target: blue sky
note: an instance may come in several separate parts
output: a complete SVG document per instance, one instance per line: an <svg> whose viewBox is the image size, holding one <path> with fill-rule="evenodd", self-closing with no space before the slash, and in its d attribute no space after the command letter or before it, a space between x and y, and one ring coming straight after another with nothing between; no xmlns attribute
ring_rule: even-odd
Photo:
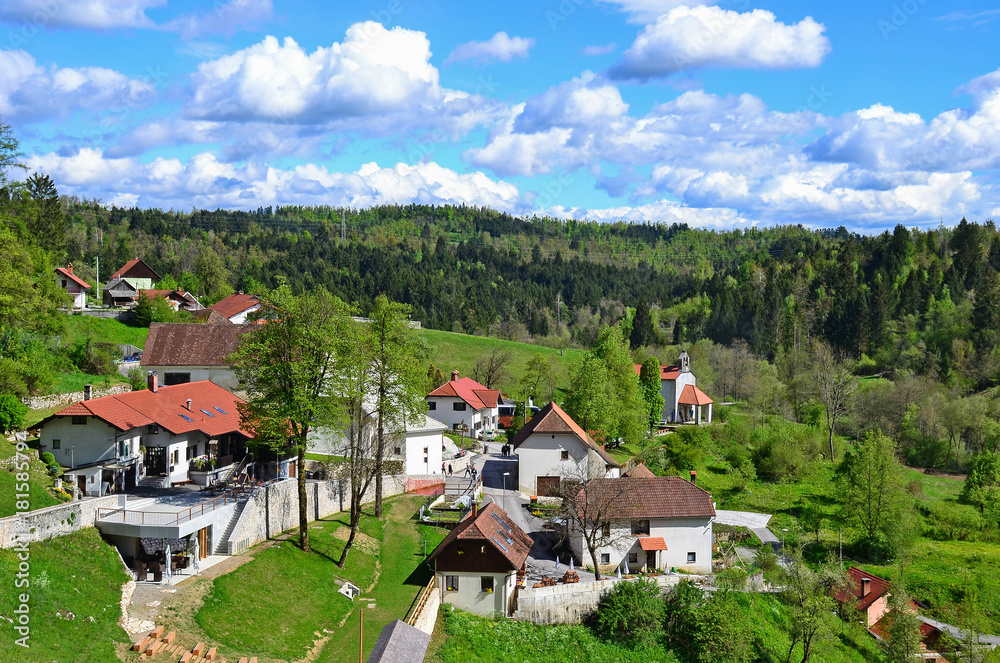
<svg viewBox="0 0 1000 663"><path fill-rule="evenodd" d="M1000 59L996 54L1000 10L983 1L809 2L734 0L705 4L672 0L515 0L502 3L400 0L341 3L270 0L4 0L0 5L0 120L14 128L30 168L51 175L61 191L117 204L181 209L299 204L459 203L484 205L516 213L597 219L672 222L717 228L789 223L877 232L895 225L928 226L994 218L1000 209Z"/></svg>

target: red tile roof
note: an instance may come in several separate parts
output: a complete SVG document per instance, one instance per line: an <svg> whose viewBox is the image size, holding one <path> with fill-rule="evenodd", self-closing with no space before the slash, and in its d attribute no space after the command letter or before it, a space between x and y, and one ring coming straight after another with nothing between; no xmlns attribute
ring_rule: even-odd
<svg viewBox="0 0 1000 663"><path fill-rule="evenodd" d="M847 572L851 585L851 598L857 600L857 610L866 611L869 606L889 591L890 585L889 581L864 571L857 567L852 566ZM870 581L868 594L864 595L864 582L865 578ZM849 598L840 592L834 597L842 602Z"/></svg>
<svg viewBox="0 0 1000 663"><path fill-rule="evenodd" d="M150 327L141 362L143 366L229 366L228 356L238 348L240 335L252 329L253 325L234 325L228 324L218 324L152 323Z"/></svg>
<svg viewBox="0 0 1000 663"><path fill-rule="evenodd" d="M158 281L162 278L147 264L142 260L136 257L129 261L112 275L111 279L131 277L134 278L149 278L154 281Z"/></svg>
<svg viewBox="0 0 1000 663"><path fill-rule="evenodd" d="M551 401L530 419L526 425L522 427L514 437L511 443L516 450L534 432L542 434L563 433L571 433L575 435L586 445L599 454L607 465L618 467L622 466L613 457L588 434L559 406L553 401Z"/></svg>
<svg viewBox="0 0 1000 663"><path fill-rule="evenodd" d="M681 373L680 366L661 366L661 380L676 380ZM634 370L637 375L641 374L641 364L634 364Z"/></svg>
<svg viewBox="0 0 1000 663"><path fill-rule="evenodd" d="M468 404L475 410L496 407L501 397L499 391L487 389L484 385L471 378L464 377L449 381L431 392L427 397L455 397L460 398Z"/></svg>
<svg viewBox="0 0 1000 663"><path fill-rule="evenodd" d="M592 479L582 488L578 498L577 508L582 515L594 510L596 515L618 519L699 518L712 517L716 515L711 495L693 483L680 477L671 476L667 477L626 477L610 479Z"/></svg>
<svg viewBox="0 0 1000 663"><path fill-rule="evenodd" d="M485 541L498 551L511 565L512 569L517 570L522 568L533 544L533 540L495 503L491 503L474 517L470 514L450 532L429 557L428 561L433 560L454 542L458 540L466 540Z"/></svg>
<svg viewBox="0 0 1000 663"><path fill-rule="evenodd" d="M645 551L668 550L667 546L663 537L641 537L639 541L641 549Z"/></svg>
<svg viewBox="0 0 1000 663"><path fill-rule="evenodd" d="M62 276L71 280L81 287L88 289L92 287L72 272L72 264L67 268L56 268L56 272Z"/></svg>
<svg viewBox="0 0 1000 663"><path fill-rule="evenodd" d="M648 478L656 476L652 471L647 468L644 464L640 463L623 474L623 476L630 477L641 477Z"/></svg>
<svg viewBox="0 0 1000 663"><path fill-rule="evenodd" d="M231 295L208 307L219 312L227 318L231 318L252 308L261 304L260 298L255 295L249 295L241 293Z"/></svg>
<svg viewBox="0 0 1000 663"><path fill-rule="evenodd" d="M159 386L157 394L147 390L130 392L79 402L58 412L38 425L43 425L48 421L57 417L80 416L94 416L123 431L154 423L175 434L199 430L210 437L236 432L248 437L252 436L240 427L240 417L237 405L244 401L208 380L190 383L170 386ZM187 398L192 400L190 411L186 406Z"/></svg>
<svg viewBox="0 0 1000 663"><path fill-rule="evenodd" d="M689 384L684 387L678 400L679 404L703 406L713 403L713 400L693 384Z"/></svg>

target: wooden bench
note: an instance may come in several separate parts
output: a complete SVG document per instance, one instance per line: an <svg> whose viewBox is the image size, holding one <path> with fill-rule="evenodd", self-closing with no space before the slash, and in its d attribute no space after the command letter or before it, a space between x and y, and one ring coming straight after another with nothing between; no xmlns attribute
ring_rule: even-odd
<svg viewBox="0 0 1000 663"><path fill-rule="evenodd" d="M174 487L186 485L194 483L193 479L187 479L181 480L179 481L171 482L171 486Z"/></svg>
<svg viewBox="0 0 1000 663"><path fill-rule="evenodd" d="M132 648L134 652L143 652L150 645L151 639L148 635L141 640L135 643Z"/></svg>
<svg viewBox="0 0 1000 663"><path fill-rule="evenodd" d="M248 658L246 657L241 657L238 662L239 663L248 663Z"/></svg>

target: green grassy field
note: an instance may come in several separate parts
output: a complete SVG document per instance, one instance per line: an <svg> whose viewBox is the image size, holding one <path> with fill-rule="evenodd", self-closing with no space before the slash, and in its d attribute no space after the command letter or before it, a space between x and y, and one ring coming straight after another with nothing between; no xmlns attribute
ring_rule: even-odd
<svg viewBox="0 0 1000 663"><path fill-rule="evenodd" d="M129 579L114 548L103 542L96 528L88 528L75 533L31 545L29 554L30 574L30 646L27 650L14 644L15 635L9 623L4 625L4 637L0 639L0 660L30 663L105 661L117 661L116 649L129 641L127 634L117 623L121 615L121 585ZM0 550L0 575L8 585L0 593L0 613L5 619L14 617L15 601L21 591L13 587L19 561L14 550Z"/></svg>
<svg viewBox="0 0 1000 663"><path fill-rule="evenodd" d="M558 389L564 390L568 387L571 369L584 356L584 351L577 349L560 350L543 346L428 329L422 329L421 334L429 350L428 361L434 364L448 378L452 370L458 370L463 377L471 377L475 361L497 347L512 354L509 366L510 377L500 385L504 395L519 396L520 382L528 361L538 352L552 361Z"/></svg>
<svg viewBox="0 0 1000 663"><path fill-rule="evenodd" d="M26 455L30 461L28 502L31 510L39 509L59 504L60 500L55 497L48 488L54 484L46 471L46 467L40 462L36 449L29 449L21 455ZM17 487L19 483L13 467L9 469L0 469L0 517L5 517L13 515L17 512L16 503ZM11 458L15 453L15 446L3 440L0 444L0 459Z"/></svg>
<svg viewBox="0 0 1000 663"><path fill-rule="evenodd" d="M416 524L416 512L426 498L419 496L401 496L387 501L384 523L367 514L362 517L361 530L343 569L335 566L344 544L347 514L341 513L309 524L312 553L304 553L290 540L257 553L252 561L217 579L195 620L220 646L220 653L233 661L242 656L258 656L264 659L300 660L311 652L316 641L328 636L335 640L319 651L319 661L352 661L357 659L358 642L356 609L374 601L376 609L366 611L366 648L369 652L382 626L403 616L430 576L423 562L423 540L427 541L428 554L444 536L445 531ZM348 580L362 588L362 598L353 602L337 592L336 580Z"/></svg>
<svg viewBox="0 0 1000 663"><path fill-rule="evenodd" d="M149 332L148 328L130 326L117 320L80 315L69 315L65 316L67 331L62 344L74 345L87 340L88 336L95 341L116 344L129 344L143 348Z"/></svg>

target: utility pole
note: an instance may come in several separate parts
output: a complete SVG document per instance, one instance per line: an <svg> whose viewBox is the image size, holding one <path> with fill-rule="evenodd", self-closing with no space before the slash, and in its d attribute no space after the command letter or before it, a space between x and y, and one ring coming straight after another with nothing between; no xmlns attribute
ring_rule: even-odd
<svg viewBox="0 0 1000 663"><path fill-rule="evenodd" d="M346 215L344 210L342 210L341 236L341 240L346 240Z"/></svg>
<svg viewBox="0 0 1000 663"><path fill-rule="evenodd" d="M96 270L96 274L95 287L97 291L98 298L102 300L100 296L101 291L100 290L99 267L99 260L100 256L98 254L95 258Z"/></svg>

